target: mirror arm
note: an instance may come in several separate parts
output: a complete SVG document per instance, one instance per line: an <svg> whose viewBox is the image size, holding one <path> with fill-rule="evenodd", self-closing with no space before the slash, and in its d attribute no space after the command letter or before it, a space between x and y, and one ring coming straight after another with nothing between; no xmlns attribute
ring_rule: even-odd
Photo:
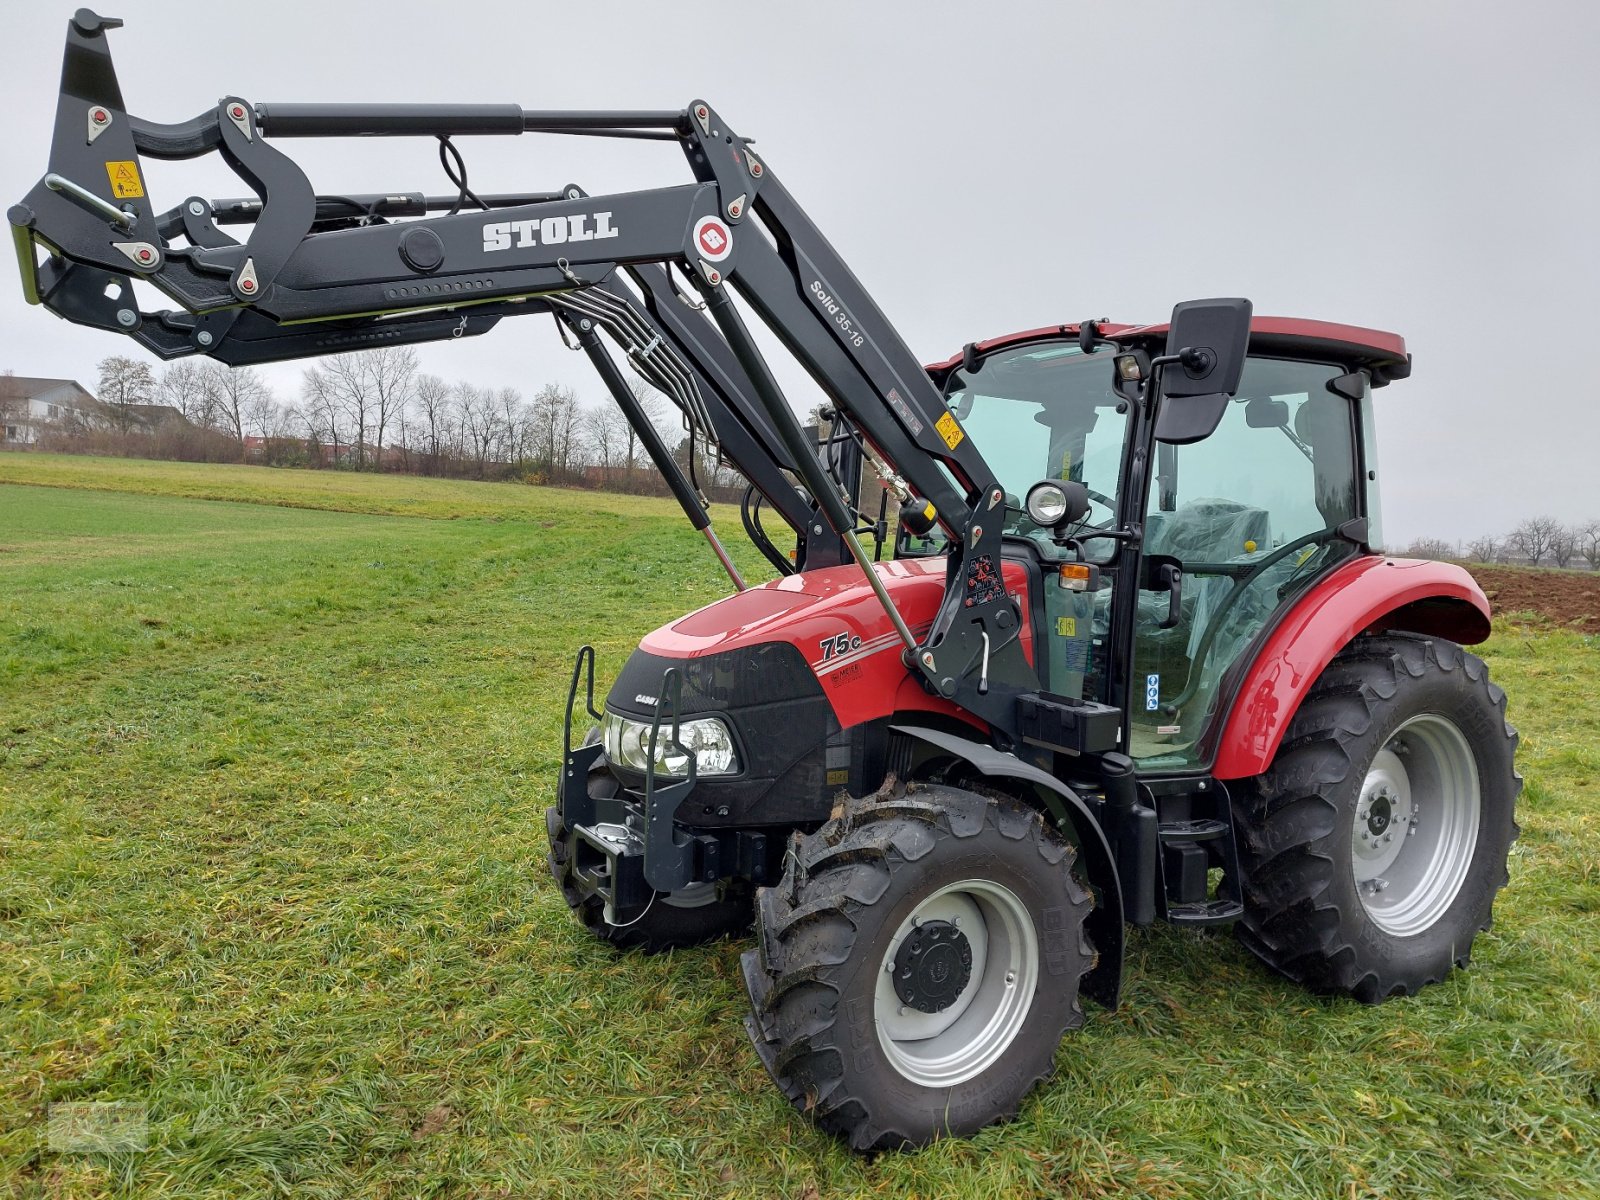
<svg viewBox="0 0 1600 1200"><path fill-rule="evenodd" d="M1075 551L1081 559L1083 554L1082 543L1090 540L1107 539L1129 545L1136 545L1142 542L1143 536L1142 526L1132 525L1124 529L1093 530L1063 539L1054 539L1058 544Z"/></svg>

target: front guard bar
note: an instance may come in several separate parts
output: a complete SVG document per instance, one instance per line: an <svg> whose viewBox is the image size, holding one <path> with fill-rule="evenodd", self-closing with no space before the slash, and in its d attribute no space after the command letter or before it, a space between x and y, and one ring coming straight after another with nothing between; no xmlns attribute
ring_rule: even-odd
<svg viewBox="0 0 1600 1200"><path fill-rule="evenodd" d="M684 799L693 791L697 777L694 755L680 742L681 673L672 667L664 675L655 706L648 742L649 761L652 765L645 778L643 801L643 875L656 892L674 892L698 880L695 839L676 831L675 816ZM605 753L602 743L573 747L572 728L581 688L586 714L596 721L604 719L594 702L595 655L591 645L579 649L571 676L563 729L563 760L558 799L563 826L583 837L600 815L588 788L588 774ZM658 780L653 766L663 736L668 747L687 759L687 774L667 784ZM621 842L589 836L590 843L614 858ZM715 861L703 864L706 879L718 876ZM701 856L714 852L714 842L698 844ZM622 877L619 871L612 871L613 880Z"/></svg>

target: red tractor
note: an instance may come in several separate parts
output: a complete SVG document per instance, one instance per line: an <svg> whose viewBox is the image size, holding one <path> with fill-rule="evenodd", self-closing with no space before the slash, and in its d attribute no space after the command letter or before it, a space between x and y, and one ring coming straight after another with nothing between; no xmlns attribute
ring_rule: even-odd
<svg viewBox="0 0 1600 1200"><path fill-rule="evenodd" d="M1062 1034L1082 1023L1079 993L1116 1004L1124 923L1230 924L1263 962L1307 986L1376 1002L1413 991L1463 964L1505 878L1519 782L1503 694L1465 645L1488 636L1488 603L1464 569L1382 555L1371 389L1410 373L1403 341L1392 334L1320 322L1254 318L1238 384L1190 429L1166 429L1146 381L1169 339L1168 327L1058 326L983 342L928 372L1008 493L995 577L1016 610L1015 636L1051 693L1021 700L1015 740L917 678L877 597L854 565L807 571L721 600L647 635L612 687L593 746L570 752L561 809L551 809L552 863L570 904L600 937L658 949L744 929L756 881L756 947L744 955L750 1034L775 1081L796 1105L861 1149L921 1142L1006 1117L1049 1067ZM662 775L692 781L671 815L718 867L679 891L653 892L643 874L661 791L647 798L651 737ZM949 547L903 533L895 560L876 571L895 608L915 633L928 629L946 592ZM657 717L663 676L671 679L677 736Z"/></svg>
<svg viewBox="0 0 1600 1200"><path fill-rule="evenodd" d="M660 950L757 928L742 965L754 1009L746 1025L766 1068L795 1105L860 1149L919 1144L1010 1116L1082 1016L1079 996L1118 1003L1126 924L1233 925L1257 957L1307 986L1375 1002L1411 992L1464 963L1505 879L1519 783L1503 695L1464 646L1488 636L1488 603L1464 570L1383 554L1371 394L1411 371L1402 339L1365 328L1254 316L1246 300L1189 301L1163 327L1081 322L969 345L954 359L925 369L765 161L704 100L667 111L550 112L505 105L257 104L232 96L182 124L144 122L125 109L106 41L114 22L82 9L71 19L49 171L10 214L27 298L72 321L128 335L163 359L199 352L233 365L482 334L507 317L544 313L588 356L738 593L648 634L596 708L593 651L581 650L572 678L555 807L548 812L549 868L578 918L606 942ZM454 137L528 132L669 140L683 149L694 183L600 197L576 187L484 197L471 191ZM321 195L273 142L301 136L433 137L456 192ZM781 578L747 588L713 531L692 465L709 449L748 478L743 527ZM193 159L218 152L254 195L156 208L146 196L141 159ZM766 324L827 396L823 442L802 429L730 293ZM686 471L639 408L601 334L677 405L690 442ZM885 488L876 519L862 507L864 461ZM179 307L142 311L133 282L151 284ZM882 562L890 494L900 502L893 561ZM763 510L793 531L792 556L768 536Z"/></svg>

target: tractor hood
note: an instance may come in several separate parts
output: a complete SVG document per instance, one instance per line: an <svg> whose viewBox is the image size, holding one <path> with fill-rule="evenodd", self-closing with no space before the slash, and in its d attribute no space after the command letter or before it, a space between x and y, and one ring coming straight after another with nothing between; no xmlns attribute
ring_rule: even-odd
<svg viewBox="0 0 1600 1200"><path fill-rule="evenodd" d="M902 643L860 569L853 564L810 571L761 585L714 602L650 633L641 641L640 650L663 659L689 660L782 642L795 647L831 703L842 727L891 713L898 707L946 706L943 701L927 695L901 662ZM946 559L939 557L879 563L874 567L896 607L914 635L921 637L930 628L945 589ZM1033 639L1023 564L1007 560L1003 570L1005 583L1023 611L1022 644L1031 660Z"/></svg>

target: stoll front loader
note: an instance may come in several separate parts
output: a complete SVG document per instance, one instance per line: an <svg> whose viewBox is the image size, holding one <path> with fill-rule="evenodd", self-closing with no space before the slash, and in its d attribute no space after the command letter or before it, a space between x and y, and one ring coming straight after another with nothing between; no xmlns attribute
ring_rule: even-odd
<svg viewBox="0 0 1600 1200"><path fill-rule="evenodd" d="M970 344L951 361L924 368L765 161L703 100L674 111L553 112L498 106L256 104L231 96L187 123L161 126L128 115L105 43L114 22L83 9L71 20L49 172L10 214L28 297L72 321L127 334L161 358L202 352L232 365L479 334L511 314L548 313L595 366L730 574L736 593L647 635L596 709L592 651L580 652L572 680L548 860L567 903L596 935L619 946L674 947L756 927L743 963L755 1049L785 1096L858 1149L919 1144L1011 1116L1081 1017L1080 996L1118 1003L1125 924L1231 925L1262 961L1308 986L1375 1002L1414 991L1464 963L1505 879L1519 783L1502 693L1463 646L1488 635L1488 604L1464 570L1382 554L1371 393L1411 370L1399 336L1344 325L1257 317L1241 299L1181 303L1162 327L1081 322ZM684 150L694 182L636 193L475 195L451 137L532 132L673 140ZM746 588L710 528L699 492L637 409L601 332L677 404L690 435L750 478L744 525L781 578ZM435 137L457 194L320 195L274 144L290 137ZM253 197L154 207L140 164L215 152L248 184ZM826 445L806 436L732 299L734 291L807 371L830 405ZM864 458L900 503L894 560L869 559L861 538L886 534L857 487ZM793 560L767 536L763 506L795 532ZM135 279L177 303L165 312L138 308Z"/></svg>

